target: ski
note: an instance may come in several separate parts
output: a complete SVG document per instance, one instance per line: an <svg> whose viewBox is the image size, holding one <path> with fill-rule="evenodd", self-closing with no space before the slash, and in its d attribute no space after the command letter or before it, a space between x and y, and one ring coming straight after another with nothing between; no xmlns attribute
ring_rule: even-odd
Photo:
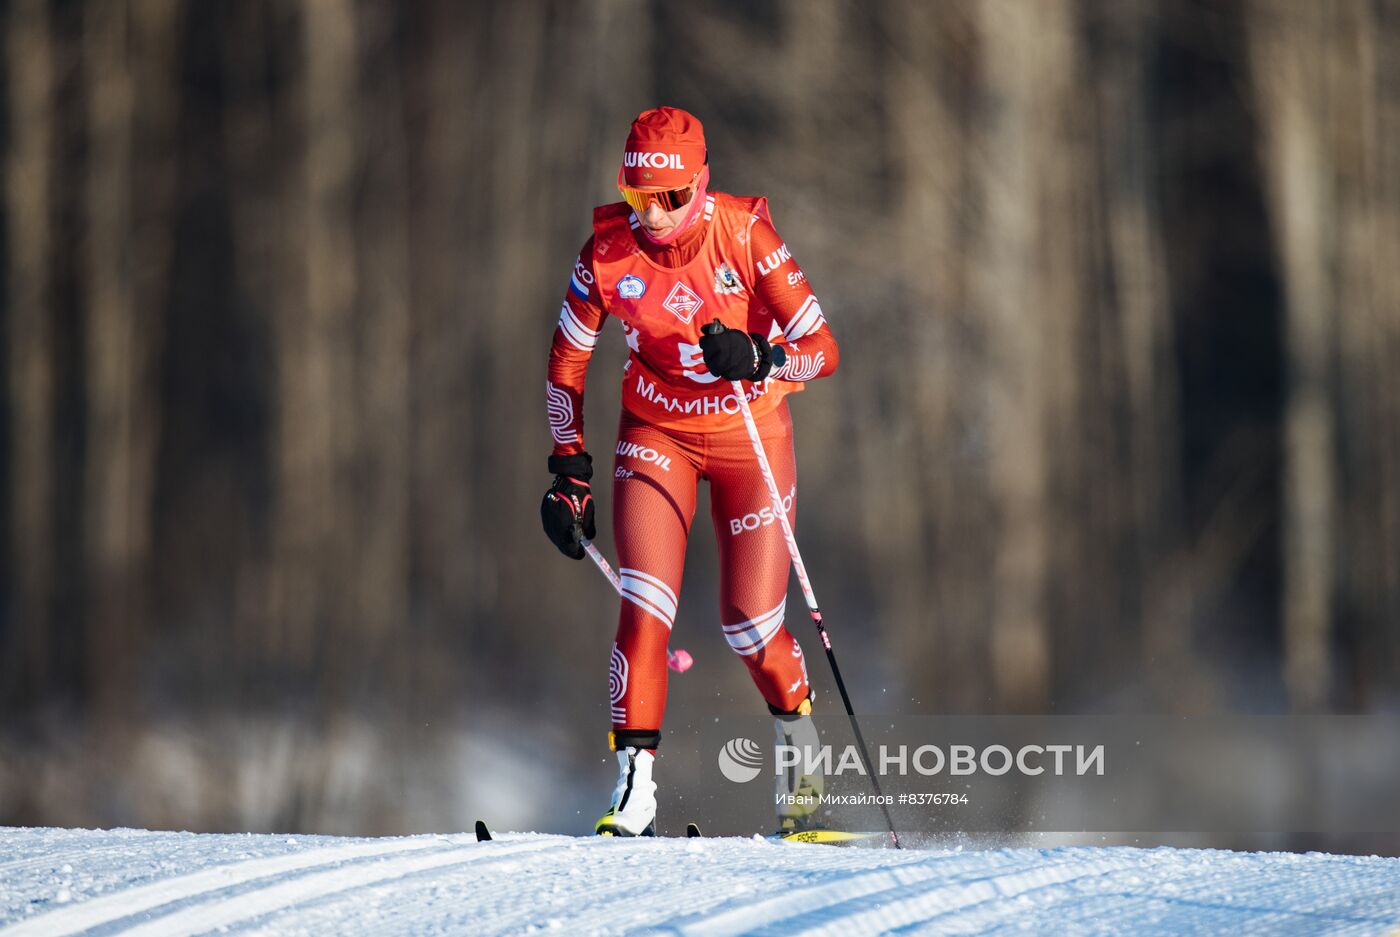
<svg viewBox="0 0 1400 937"><path fill-rule="evenodd" d="M769 841L827 845L836 846L852 846L864 843L872 843L889 836L887 832L851 832L835 830L818 829L784 833L774 833L766 837ZM475 825L475 834L478 842L487 842L492 841L491 831L483 820L476 820ZM696 822L687 822L685 830L685 839L704 838L704 834Z"/></svg>
<svg viewBox="0 0 1400 937"><path fill-rule="evenodd" d="M838 846L852 846L864 843L872 843L881 839L889 839L889 832L852 832L822 829L816 829L795 832L774 834L768 839L778 842L789 842Z"/></svg>
<svg viewBox="0 0 1400 937"><path fill-rule="evenodd" d="M490 830L485 821L478 819L475 823L475 834L478 842L488 842L493 840ZM704 838L698 824L691 822L686 825L685 838ZM679 838L680 837L658 836L652 834L638 837L620 837L627 839L639 839ZM606 838L613 838L611 833L598 834L572 834L583 838L600 835Z"/></svg>
<svg viewBox="0 0 1400 937"><path fill-rule="evenodd" d="M837 846L852 846L864 843L874 844L876 841L889 838L888 832L852 832L824 829L816 829L797 832L780 832L768 835L766 839L775 842L791 842ZM702 838L705 836L696 822L687 822L685 834L686 838Z"/></svg>

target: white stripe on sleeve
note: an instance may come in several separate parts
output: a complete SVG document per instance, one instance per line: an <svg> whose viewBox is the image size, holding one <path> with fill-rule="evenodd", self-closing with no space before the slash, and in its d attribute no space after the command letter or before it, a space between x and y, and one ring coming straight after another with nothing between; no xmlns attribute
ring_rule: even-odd
<svg viewBox="0 0 1400 937"><path fill-rule="evenodd" d="M784 330L784 336L788 342L796 341L817 330L825 321L821 308L814 294L810 295L794 315Z"/></svg>
<svg viewBox="0 0 1400 937"><path fill-rule="evenodd" d="M573 311L567 302L562 304L558 325L566 340L572 345L582 351L592 351L597 342L598 332L586 326Z"/></svg>

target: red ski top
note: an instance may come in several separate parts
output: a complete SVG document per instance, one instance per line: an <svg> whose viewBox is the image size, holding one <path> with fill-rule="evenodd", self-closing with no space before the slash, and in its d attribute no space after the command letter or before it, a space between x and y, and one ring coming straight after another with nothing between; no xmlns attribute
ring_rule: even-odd
<svg viewBox="0 0 1400 937"><path fill-rule="evenodd" d="M838 363L839 349L803 272L772 225L765 198L744 198L709 192L699 222L669 246L650 244L632 210L622 201L594 209L594 234L585 244L576 263L553 337L548 368L547 411L556 456L583 451L582 403L587 365L606 317L619 318L631 352L623 373L623 406L637 416L663 428L702 433L729 430L743 423L732 385L707 371L698 345L702 327L717 318L728 327L763 334L786 351L787 361L760 383L741 382L756 418L772 410L786 394L800 391L806 381L832 374Z"/></svg>

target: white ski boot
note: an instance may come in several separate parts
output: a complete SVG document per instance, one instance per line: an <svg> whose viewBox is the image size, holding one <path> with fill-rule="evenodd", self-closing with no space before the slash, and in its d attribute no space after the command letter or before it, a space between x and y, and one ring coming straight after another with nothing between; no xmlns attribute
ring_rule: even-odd
<svg viewBox="0 0 1400 937"><path fill-rule="evenodd" d="M786 714L775 714L776 746L796 748L801 756L796 765L786 768L777 776L775 801L777 806L778 833L783 834L805 831L818 828L817 817L824 788L824 776L820 773L810 774L803 771L805 765L816 761L820 746L820 740L811 716L811 700L807 699L802 702L794 713Z"/></svg>
<svg viewBox="0 0 1400 937"><path fill-rule="evenodd" d="M656 799L656 785L652 778L652 769L655 758L654 752L646 747L630 746L619 748L613 740L619 766L619 778L608 810L595 825L595 835L626 837L655 835Z"/></svg>

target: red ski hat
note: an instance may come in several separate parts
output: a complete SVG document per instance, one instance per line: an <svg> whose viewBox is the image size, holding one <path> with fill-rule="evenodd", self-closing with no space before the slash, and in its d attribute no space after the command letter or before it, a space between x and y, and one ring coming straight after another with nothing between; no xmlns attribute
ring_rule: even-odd
<svg viewBox="0 0 1400 937"><path fill-rule="evenodd" d="M706 162L706 149L702 124L695 116L678 108L663 106L642 112L633 122L626 142L622 170L624 183L630 187L682 188L688 185Z"/></svg>

